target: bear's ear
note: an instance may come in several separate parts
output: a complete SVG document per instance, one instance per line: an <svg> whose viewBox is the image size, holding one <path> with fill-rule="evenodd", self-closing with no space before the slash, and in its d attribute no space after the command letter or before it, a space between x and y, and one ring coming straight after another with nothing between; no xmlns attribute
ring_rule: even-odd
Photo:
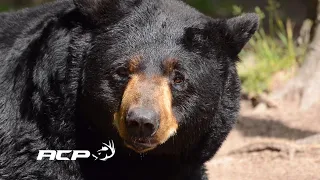
<svg viewBox="0 0 320 180"><path fill-rule="evenodd" d="M120 18L137 4L140 0L74 0L74 3L79 11L90 20L95 23L110 22L114 21Z"/></svg>
<svg viewBox="0 0 320 180"><path fill-rule="evenodd" d="M228 45L233 55L238 55L243 48L250 39L254 34L258 28L259 24L259 18L257 14L253 13L249 13L240 16L229 19L226 22L227 28L227 32L226 36Z"/></svg>

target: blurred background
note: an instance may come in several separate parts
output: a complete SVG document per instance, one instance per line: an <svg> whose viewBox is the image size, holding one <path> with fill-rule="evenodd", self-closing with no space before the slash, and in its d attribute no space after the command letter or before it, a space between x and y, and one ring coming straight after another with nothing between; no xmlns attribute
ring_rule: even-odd
<svg viewBox="0 0 320 180"><path fill-rule="evenodd" d="M210 179L228 180L243 179L249 180L264 179L320 180L320 56L320 0L186 0L189 4L206 14L213 17L229 17L239 15L245 12L256 12L260 17L261 25L258 31L240 55L241 61L238 65L238 69L242 83L242 91L241 112L238 122L215 158L207 164ZM12 11L26 7L36 6L51 0L0 0L0 11Z"/></svg>

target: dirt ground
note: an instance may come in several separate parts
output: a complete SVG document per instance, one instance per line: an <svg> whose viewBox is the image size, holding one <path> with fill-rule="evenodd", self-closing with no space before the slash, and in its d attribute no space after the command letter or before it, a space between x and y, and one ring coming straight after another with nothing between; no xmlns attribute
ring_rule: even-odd
<svg viewBox="0 0 320 180"><path fill-rule="evenodd" d="M248 102L243 101L239 121L215 157L207 163L207 166L210 180L320 180L320 105L316 106L307 112L300 112L294 107L289 105L281 108L268 108L262 105L252 109Z"/></svg>

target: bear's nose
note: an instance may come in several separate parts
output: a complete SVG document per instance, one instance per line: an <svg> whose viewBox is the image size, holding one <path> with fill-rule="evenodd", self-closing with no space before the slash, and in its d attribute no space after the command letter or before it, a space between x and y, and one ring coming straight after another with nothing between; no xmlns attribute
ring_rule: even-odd
<svg viewBox="0 0 320 180"><path fill-rule="evenodd" d="M133 137L138 138L142 138L149 137L155 134L159 127L159 116L154 110L145 108L134 108L130 110L129 110L127 114L126 121L127 130L130 136Z"/></svg>

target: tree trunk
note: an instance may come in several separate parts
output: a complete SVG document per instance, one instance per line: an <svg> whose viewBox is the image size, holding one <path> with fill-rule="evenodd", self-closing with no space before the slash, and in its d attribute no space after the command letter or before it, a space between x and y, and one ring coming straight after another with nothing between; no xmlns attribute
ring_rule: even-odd
<svg viewBox="0 0 320 180"><path fill-rule="evenodd" d="M292 100L297 101L298 99L299 105L301 110L307 110L315 104L320 102L320 0L318 0L316 22L313 39L309 46L308 51L304 63L301 68L300 68L296 77L289 81L287 85L283 88L279 90L272 93L270 98L285 101Z"/></svg>

